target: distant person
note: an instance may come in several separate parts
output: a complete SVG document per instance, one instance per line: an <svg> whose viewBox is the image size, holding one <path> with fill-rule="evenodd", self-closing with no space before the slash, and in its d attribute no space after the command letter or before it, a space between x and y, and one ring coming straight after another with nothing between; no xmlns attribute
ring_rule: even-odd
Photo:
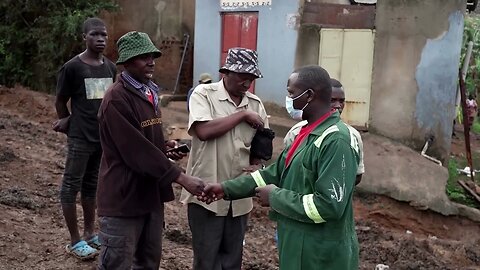
<svg viewBox="0 0 480 270"><path fill-rule="evenodd" d="M90 259L97 255L100 244L95 232L95 215L97 183L99 166L102 153L100 142L97 115L99 107L105 92L115 79L116 73L116 65L103 55L108 37L105 23L97 18L88 18L83 24L83 38L86 44L86 50L79 54L63 65L58 75L55 106L59 120L54 122L53 127L55 131L67 134L68 138L68 150L60 194L60 199L64 217L70 234L70 243L66 248L67 252L81 259ZM81 204L83 209L84 225L84 233L80 236L77 223L76 198L79 191L81 195ZM66 105L70 99L71 105L71 113Z"/></svg>
<svg viewBox="0 0 480 270"><path fill-rule="evenodd" d="M308 123L295 138L291 146L281 153L276 162L264 169L220 183L210 183L205 187L204 196L198 197L207 203L220 199L233 200L254 196L258 197L261 205L270 207L269 217L277 222L279 242L279 262L280 270L290 270L295 269L308 270L329 269L354 270L358 269L359 248L355 228L353 213L353 191L359 158L358 145L349 128L341 121L339 112L331 109L331 82L327 71L318 66L306 66L296 70L290 75L287 85L287 95L286 102L287 108L291 105L294 110L301 110L302 116Z"/></svg>
<svg viewBox="0 0 480 270"><path fill-rule="evenodd" d="M207 84L202 84L195 88L191 96L188 133L192 136L192 145L187 167L187 174L201 178L210 183L220 183L226 180L240 176L249 170L255 170L263 166L260 160L251 158L252 141L258 131L268 127L267 114L261 99L248 91L254 81L262 77L258 64L256 51L244 48L231 48L228 52L225 64L219 71L224 74L222 79L218 82ZM241 269L244 236L247 228L248 213L253 209L252 198L229 201L219 201L208 205L198 200L187 192L182 191L181 202L188 205L188 216L189 226L192 233L192 242L194 257L193 270Z"/></svg>
<svg viewBox="0 0 480 270"><path fill-rule="evenodd" d="M478 107L477 103L473 94L469 94L467 101L466 100L467 106L467 111L468 123L470 127L472 126L475 120L475 118L478 112Z"/></svg>
<svg viewBox="0 0 480 270"><path fill-rule="evenodd" d="M152 81L155 65L155 58L161 57L161 53L154 45L146 33L133 31L125 34L117 42L119 57L116 64L123 65L125 70L107 92L104 98L99 111L100 139L104 151L102 158L97 196L100 231L101 253L99 257L98 269L159 269L162 249L162 232L164 217L164 203L174 199L172 183L176 182L195 195L201 194L204 184L200 179L185 175L168 159L177 160L182 158L186 155L175 151L167 152L167 149L176 147L174 142L165 143L162 127L163 122L158 104L158 86Z"/></svg>
<svg viewBox="0 0 480 270"><path fill-rule="evenodd" d="M198 83L201 84L208 84L212 83L212 78L210 74L208 73L203 73L201 74L200 74ZM192 94L196 86L194 86L188 91L187 98L187 110L190 111L189 109L189 105L190 97Z"/></svg>
<svg viewBox="0 0 480 270"><path fill-rule="evenodd" d="M331 78L332 89L331 108L338 110L341 115L345 106L345 93L342 84L338 80ZM358 142L359 148L360 159L358 167L355 185L358 185L361 181L362 177L365 172L364 160L363 144L360 133L356 129L345 123L349 129L356 138ZM289 147L299 133L302 127L308 124L306 120L303 120L292 127L287 133L284 139L285 148ZM300 115L300 118L296 118L297 120L301 120L301 113L293 112L290 108L291 115Z"/></svg>

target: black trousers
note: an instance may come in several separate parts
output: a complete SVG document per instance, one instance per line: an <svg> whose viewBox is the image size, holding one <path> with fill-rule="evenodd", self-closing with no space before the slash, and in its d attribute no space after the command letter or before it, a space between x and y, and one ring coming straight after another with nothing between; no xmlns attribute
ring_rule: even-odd
<svg viewBox="0 0 480 270"><path fill-rule="evenodd" d="M108 270L112 269L119 270L130 270L134 269L155 270L159 270L162 248L162 238L164 215L164 207L163 203L157 210L151 213L135 217L99 217L100 230L99 239L102 245L97 270Z"/></svg>
<svg viewBox="0 0 480 270"><path fill-rule="evenodd" d="M216 214L195 203L190 203L188 206L188 218L190 229L192 233L192 240L194 256L193 269L196 270L240 270L242 265L243 242L247 226L248 214L236 217L232 217L232 213L231 206L227 216L216 216Z"/></svg>
<svg viewBox="0 0 480 270"><path fill-rule="evenodd" d="M62 204L75 204L77 194L80 190L82 199L92 200L96 200L96 195L98 175L102 151L100 143L92 143L82 139L68 137L68 151L60 193L60 200Z"/></svg>

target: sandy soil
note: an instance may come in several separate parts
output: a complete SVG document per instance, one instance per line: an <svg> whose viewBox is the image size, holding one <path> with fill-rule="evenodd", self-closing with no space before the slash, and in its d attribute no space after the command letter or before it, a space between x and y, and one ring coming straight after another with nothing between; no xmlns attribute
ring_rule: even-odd
<svg viewBox="0 0 480 270"><path fill-rule="evenodd" d="M64 135L53 132L50 126L55 116L53 108L54 98L50 96L18 87L14 89L0 88L0 269L95 269L95 261L81 262L65 253L68 235L59 206L58 192L64 165L66 150L66 139ZM406 204L385 197L366 194L355 194L355 210L358 237L361 245L361 269L373 270L378 263L389 265L391 269L480 269L480 224L458 217L446 217L427 211L419 211ZM256 205L251 215L244 253L244 269L279 269L274 239L275 224L266 217L267 209ZM166 226L162 264L162 269L191 269L192 253L190 246L191 239L186 219L186 208L176 201L166 205ZM168 123L180 123L186 121L186 112L178 106L173 105L163 110L163 119ZM275 141L277 152L281 147L281 137ZM289 122L275 117L270 121ZM181 189L176 187L177 196Z"/></svg>

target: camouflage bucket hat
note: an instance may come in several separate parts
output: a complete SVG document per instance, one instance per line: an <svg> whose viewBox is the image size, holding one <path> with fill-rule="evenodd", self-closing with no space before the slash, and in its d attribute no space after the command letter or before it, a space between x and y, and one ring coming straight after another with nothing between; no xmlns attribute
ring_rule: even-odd
<svg viewBox="0 0 480 270"><path fill-rule="evenodd" d="M228 52L224 66L220 68L219 72L223 73L228 70L233 72L240 73L248 73L253 75L258 78L262 78L263 76L260 71L258 65L258 59L257 52L253 50L244 48L232 48L228 50Z"/></svg>
<svg viewBox="0 0 480 270"><path fill-rule="evenodd" d="M125 34L117 41L117 45L118 49L119 57L116 64L122 64L134 57L144 54L149 53L153 53L155 58L161 57L161 50L157 49L147 34L142 32L133 31Z"/></svg>

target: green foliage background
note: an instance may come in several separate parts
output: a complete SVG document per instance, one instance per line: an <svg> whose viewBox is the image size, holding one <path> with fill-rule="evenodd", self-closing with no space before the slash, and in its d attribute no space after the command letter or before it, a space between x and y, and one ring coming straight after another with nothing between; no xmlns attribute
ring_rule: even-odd
<svg viewBox="0 0 480 270"><path fill-rule="evenodd" d="M83 22L86 18L96 16L103 10L111 11L117 8L115 1L111 0L1 0L0 5L0 84L10 87L17 83L27 86L35 90L54 92L56 73L62 64L81 51L84 45L82 41L81 28Z"/></svg>
<svg viewBox="0 0 480 270"><path fill-rule="evenodd" d="M477 90L480 86L480 73L479 75L480 67L480 15L473 13L466 15L465 20L464 34L462 50L462 56L461 65L463 65L464 58L466 54L467 47L468 41L473 41L473 48L466 79L465 83L466 83L468 93L473 93L477 94Z"/></svg>

